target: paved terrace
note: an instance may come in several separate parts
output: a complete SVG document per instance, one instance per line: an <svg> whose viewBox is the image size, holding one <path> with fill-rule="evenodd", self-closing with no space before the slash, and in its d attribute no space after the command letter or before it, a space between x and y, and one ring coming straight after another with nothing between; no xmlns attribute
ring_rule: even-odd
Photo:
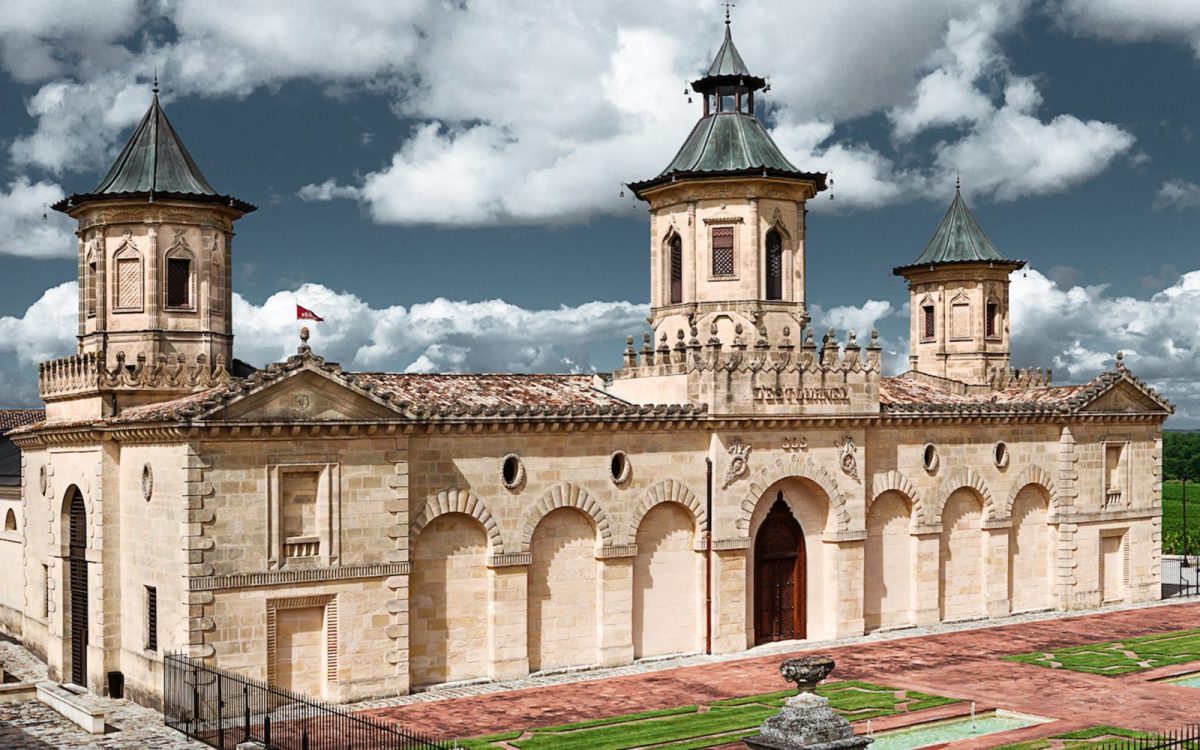
<svg viewBox="0 0 1200 750"><path fill-rule="evenodd" d="M1082 616L1060 617L1047 614L991 627L943 626L913 637L867 638L843 645L776 644L768 654L737 658L691 657L696 664L608 677L619 669L533 679L552 684L500 691L502 686L482 685L409 696L407 705L366 708L365 712L400 722L444 738L463 738L512 730L567 723L787 689L777 670L780 659L809 650L832 655L838 666L830 679L858 679L977 702L979 710L1003 708L1059 720L1051 723L954 744L955 748L985 747L1095 725L1108 724L1149 731L1174 729L1197 721L1200 690L1152 682L1147 678L1164 676L1163 671L1108 677L1002 661L1001 656L1198 627L1200 623L1200 600L1187 602L1108 611ZM1200 662L1171 668L1172 674L1200 668ZM656 665L640 664L623 670L655 670Z"/></svg>

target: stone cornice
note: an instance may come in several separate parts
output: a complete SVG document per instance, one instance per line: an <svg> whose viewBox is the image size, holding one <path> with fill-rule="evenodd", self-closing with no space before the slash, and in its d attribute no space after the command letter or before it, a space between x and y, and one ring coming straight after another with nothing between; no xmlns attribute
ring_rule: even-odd
<svg viewBox="0 0 1200 750"><path fill-rule="evenodd" d="M1163 413L1089 412L1073 414L975 414L967 413L948 412L916 415L895 414L747 415L620 415L576 417L514 418L461 418L424 422L231 422L187 425L157 423L113 425L96 424L41 427L11 436L13 443L23 449L64 445L93 445L106 439L129 444L182 442L189 439L256 440L276 438L351 438L408 435L437 435L493 433L564 433L630 430L655 432L687 430L814 429L971 425L1053 424L1066 425L1098 423L1159 425L1169 416Z"/></svg>
<svg viewBox="0 0 1200 750"><path fill-rule="evenodd" d="M192 577L188 579L188 591L199 591L279 585L338 580L387 577L395 575L408 575L411 571L411 563L407 562L359 565L355 566L308 568L215 576Z"/></svg>

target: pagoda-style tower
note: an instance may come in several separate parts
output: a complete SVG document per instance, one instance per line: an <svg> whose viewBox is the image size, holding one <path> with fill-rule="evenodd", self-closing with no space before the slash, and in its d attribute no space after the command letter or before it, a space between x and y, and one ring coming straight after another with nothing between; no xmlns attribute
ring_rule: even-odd
<svg viewBox="0 0 1200 750"><path fill-rule="evenodd" d="M673 160L657 177L628 185L636 196L651 206L651 317L656 347L675 345L681 331L689 338L694 327L701 341L719 339L724 345L797 342L808 319L805 302L805 202L825 188L825 174L802 172L785 157L756 117L756 94L768 88L766 81L750 72L733 43L727 17L724 41L706 74L691 84L703 101L703 114Z"/></svg>
<svg viewBox="0 0 1200 750"><path fill-rule="evenodd" d="M1009 273L1025 267L1025 261L1006 259L994 246L969 210L957 185L956 192L948 210L923 252L912 264L894 269L893 273L907 279L910 295L910 368L920 372L972 384L988 383L995 374L1008 372L1010 362L1009 299Z"/></svg>
<svg viewBox="0 0 1200 750"><path fill-rule="evenodd" d="M88 193L71 195L52 206L77 220L79 284L78 356L42 364L41 393L46 402L84 399L89 405L76 404L71 410L80 414L114 413L124 406L170 398L221 378L232 361L231 262L233 223L256 207L214 190L182 143L160 105L156 83L150 108L104 178Z"/></svg>

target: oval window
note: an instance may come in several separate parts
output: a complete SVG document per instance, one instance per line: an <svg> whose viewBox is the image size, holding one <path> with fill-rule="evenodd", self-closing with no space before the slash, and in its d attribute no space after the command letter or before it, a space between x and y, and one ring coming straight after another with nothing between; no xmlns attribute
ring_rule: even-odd
<svg viewBox="0 0 1200 750"><path fill-rule="evenodd" d="M937 448L931 442L925 445L923 452L923 463L924 467L927 471L932 472L936 470L939 462L939 458Z"/></svg>
<svg viewBox="0 0 1200 750"><path fill-rule="evenodd" d="M502 461L502 480L506 488L513 489L520 485L524 478L524 470L523 465L519 457L515 454L507 454Z"/></svg>
<svg viewBox="0 0 1200 750"><path fill-rule="evenodd" d="M1001 441L996 443L994 450L994 457L995 465L999 468L1005 468L1009 462L1009 456L1006 443Z"/></svg>
<svg viewBox="0 0 1200 750"><path fill-rule="evenodd" d="M610 457L610 475L613 482L619 485L627 481L630 475L630 465L627 456L624 451L619 450L612 453Z"/></svg>

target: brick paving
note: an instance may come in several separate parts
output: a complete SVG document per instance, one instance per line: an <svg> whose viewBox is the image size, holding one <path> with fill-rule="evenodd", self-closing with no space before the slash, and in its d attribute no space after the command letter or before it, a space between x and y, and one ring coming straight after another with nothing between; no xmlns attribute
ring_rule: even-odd
<svg viewBox="0 0 1200 750"><path fill-rule="evenodd" d="M838 661L833 678L864 680L977 702L981 706L997 707L1057 719L1052 723L954 745L962 748L981 747L1098 724L1110 724L1151 731L1173 729L1196 721L1200 695L1196 689L1146 681L1135 675L1108 677L1001 661L1000 656L1196 627L1200 620L1200 601L1111 611L1075 617L1050 617L1001 625L976 623L974 628L873 642L867 639L848 645L790 645L790 653L819 650ZM464 737L573 722L787 689L776 668L784 653L775 653L594 680L575 674L573 682L440 700L425 693L425 700L365 711L445 738Z"/></svg>

